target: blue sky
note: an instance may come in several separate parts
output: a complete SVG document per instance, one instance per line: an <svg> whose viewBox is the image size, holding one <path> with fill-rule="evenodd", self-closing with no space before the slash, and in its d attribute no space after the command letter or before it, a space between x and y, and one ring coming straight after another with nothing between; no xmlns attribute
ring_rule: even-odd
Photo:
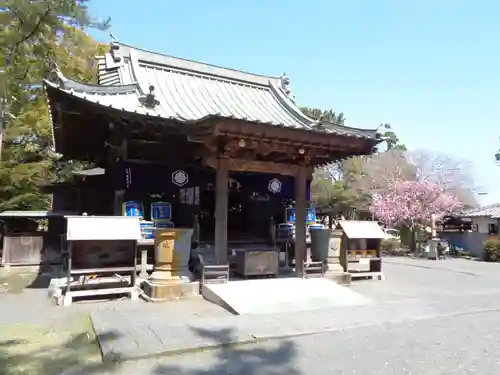
<svg viewBox="0 0 500 375"><path fill-rule="evenodd" d="M476 184L489 193L481 198L482 203L500 202L500 168L494 164L494 155L500 146L500 2L490 1L443 0L439 1L363 0L340 1L334 0L255 0L249 1L207 0L94 0L90 2L90 13L101 18L112 17L111 31L122 42L143 48L172 55L267 75L279 75L285 72L291 80L291 86L298 105L343 111L350 126L374 128L382 122L388 122L403 142L411 149L428 149L446 153L454 157L470 160L474 166ZM109 32L91 31L99 41L110 42Z"/></svg>

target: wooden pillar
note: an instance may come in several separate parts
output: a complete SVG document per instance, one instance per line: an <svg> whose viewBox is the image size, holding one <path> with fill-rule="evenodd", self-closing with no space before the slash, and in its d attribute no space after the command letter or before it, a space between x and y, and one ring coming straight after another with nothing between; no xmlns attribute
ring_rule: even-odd
<svg viewBox="0 0 500 375"><path fill-rule="evenodd" d="M122 185L117 189L115 180L116 168L128 159L128 129L124 123L115 124L110 122L109 128L112 133L111 140L112 146L110 150L108 164L106 168L106 173L110 172L113 183L114 199L112 209L113 215L120 216L123 214L122 209L122 204L123 204L126 191ZM124 173L122 166L119 172Z"/></svg>
<svg viewBox="0 0 500 375"><path fill-rule="evenodd" d="M123 215L122 208L124 200L125 192L125 190L115 190L114 194L113 211L113 215L117 216L121 216Z"/></svg>
<svg viewBox="0 0 500 375"><path fill-rule="evenodd" d="M216 176L215 208L215 255L217 264L227 264L227 233L228 211L228 180L229 176L228 167L228 160L224 158L219 158L217 163Z"/></svg>
<svg viewBox="0 0 500 375"><path fill-rule="evenodd" d="M296 224L295 233L295 262L296 274L298 277L302 277L304 272L303 267L304 261L306 258L307 251L306 236L306 222L307 200L307 170L305 166L300 166L295 177L295 226Z"/></svg>

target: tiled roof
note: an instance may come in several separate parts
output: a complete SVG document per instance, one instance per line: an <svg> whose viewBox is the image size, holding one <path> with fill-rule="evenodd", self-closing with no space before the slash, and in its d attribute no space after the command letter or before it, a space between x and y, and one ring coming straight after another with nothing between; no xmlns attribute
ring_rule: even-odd
<svg viewBox="0 0 500 375"><path fill-rule="evenodd" d="M318 130L350 137L376 139L376 130L358 129L327 124L318 128L319 123L303 114L295 104L288 86L289 81L285 76L275 77L258 75L145 51L121 43L113 42L109 53L102 57L98 57L99 85L88 85L63 77L60 73L53 79L44 81L46 86L62 91L93 103L130 112L186 122L195 122L213 116L308 130Z"/></svg>
<svg viewBox="0 0 500 375"><path fill-rule="evenodd" d="M468 210L461 213L460 216L465 217L489 217L495 219L499 219L500 217L500 204L496 203L498 204L493 204L474 209Z"/></svg>

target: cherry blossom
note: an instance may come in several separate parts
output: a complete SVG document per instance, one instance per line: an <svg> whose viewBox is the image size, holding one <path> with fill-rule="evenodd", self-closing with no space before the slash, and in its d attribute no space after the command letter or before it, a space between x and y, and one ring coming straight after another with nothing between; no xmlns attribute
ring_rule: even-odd
<svg viewBox="0 0 500 375"><path fill-rule="evenodd" d="M425 224L430 222L432 214L437 214L448 213L459 207L461 203L457 198L447 193L441 183L433 181L411 181L399 180L389 185L384 191L373 194L372 201L371 210L377 218L388 225L405 224Z"/></svg>

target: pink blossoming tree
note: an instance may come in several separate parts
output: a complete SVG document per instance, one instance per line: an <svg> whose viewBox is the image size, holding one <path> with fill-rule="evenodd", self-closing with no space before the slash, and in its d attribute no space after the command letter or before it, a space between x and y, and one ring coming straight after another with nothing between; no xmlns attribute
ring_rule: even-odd
<svg viewBox="0 0 500 375"><path fill-rule="evenodd" d="M461 203L456 197L446 192L444 186L438 182L422 180L423 181L411 181L399 180L390 184L387 188L380 192L375 192L372 196L372 201L371 210L376 217L387 225L406 225L413 229L417 224L426 225L430 223L432 215L437 214L448 213L459 207Z"/></svg>

